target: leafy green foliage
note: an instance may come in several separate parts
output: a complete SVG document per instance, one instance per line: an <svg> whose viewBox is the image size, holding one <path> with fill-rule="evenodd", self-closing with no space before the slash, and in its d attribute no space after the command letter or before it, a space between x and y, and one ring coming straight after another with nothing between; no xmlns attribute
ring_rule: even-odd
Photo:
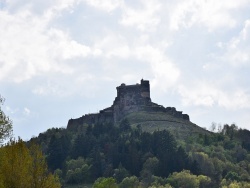
<svg viewBox="0 0 250 188"><path fill-rule="evenodd" d="M190 173L190 171L186 170L182 170L184 171L177 173L178 172L174 172L170 177L169 175L168 181L173 187L177 187L194 188L199 188L201 184L204 186L209 187L210 185L211 180L209 177L202 175L197 176Z"/></svg>
<svg viewBox="0 0 250 188"><path fill-rule="evenodd" d="M12 133L12 123L8 116L7 117L3 111L2 111L1 107L2 103L3 105L4 99L0 94L0 144L6 139L10 137L11 137Z"/></svg>
<svg viewBox="0 0 250 188"><path fill-rule="evenodd" d="M85 183L88 181L90 173L90 166L86 160L85 160L81 157L79 157L79 158L75 160L73 159L66 161L66 171L67 171L65 179L66 183L71 184L78 184Z"/></svg>
<svg viewBox="0 0 250 188"><path fill-rule="evenodd" d="M114 169L113 177L115 178L118 183L119 183L125 178L129 176L129 172L120 164L118 167L119 168Z"/></svg>
<svg viewBox="0 0 250 188"><path fill-rule="evenodd" d="M102 178L98 178L94 183L93 188L118 188L118 184L117 186L116 182L114 178L108 178L100 177Z"/></svg>
<svg viewBox="0 0 250 188"><path fill-rule="evenodd" d="M144 162L142 171L141 172L142 183L144 187L148 187L153 181L153 175L157 173L157 169L159 168L159 160L155 157L151 157L153 158L149 158Z"/></svg>
<svg viewBox="0 0 250 188"><path fill-rule="evenodd" d="M139 181L137 177L136 176L132 176L130 177L125 177L119 185L120 188L138 188L139 186Z"/></svg>
<svg viewBox="0 0 250 188"><path fill-rule="evenodd" d="M17 141L12 141L8 142L5 146L0 148L0 187L6 187L17 188L21 187L32 188L59 188L60 184L57 177L48 172L47 165L44 157L41 151L39 146L31 142L29 149L21 139Z"/></svg>

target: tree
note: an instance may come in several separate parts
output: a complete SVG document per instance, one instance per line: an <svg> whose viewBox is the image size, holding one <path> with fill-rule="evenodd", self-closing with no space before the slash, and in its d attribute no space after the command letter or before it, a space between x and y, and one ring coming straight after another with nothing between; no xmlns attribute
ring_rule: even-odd
<svg viewBox="0 0 250 188"><path fill-rule="evenodd" d="M215 131L217 126L215 122L212 122L210 129L212 133L213 132Z"/></svg>
<svg viewBox="0 0 250 188"><path fill-rule="evenodd" d="M86 160L83 159L85 158L80 157L79 158L75 160L73 159L66 161L66 178L66 183L72 184L76 184L89 182L90 167Z"/></svg>
<svg viewBox="0 0 250 188"><path fill-rule="evenodd" d="M153 187L157 188L155 187L159 188L157 187L166 188L171 188L170 184L168 184L167 178L163 178L158 176L152 176L152 178L153 182L152 182L150 187L153 188Z"/></svg>
<svg viewBox="0 0 250 188"><path fill-rule="evenodd" d="M231 141L234 137L235 133L238 129L238 128L235 124L231 124L231 126L227 124L225 124L222 131L224 134L229 136Z"/></svg>
<svg viewBox="0 0 250 188"><path fill-rule="evenodd" d="M210 158L209 157L206 153L202 152L194 152L193 154L192 152L191 158L196 161L199 165L201 170L201 173L210 177L212 177L215 173L215 169L212 159Z"/></svg>
<svg viewBox="0 0 250 188"><path fill-rule="evenodd" d="M248 188L250 187L250 183L248 182L243 182L245 181L241 182L234 181L223 179L220 184L220 187L225 188Z"/></svg>
<svg viewBox="0 0 250 188"><path fill-rule="evenodd" d="M142 168L141 174L142 182L145 187L147 187L151 184L153 180L152 178L155 173L158 169L159 161L156 157L151 157L153 158L148 158L143 165L143 170Z"/></svg>
<svg viewBox="0 0 250 188"><path fill-rule="evenodd" d="M118 184L117 186L116 182L114 178L108 178L100 177L102 178L98 178L95 182L94 181L93 188L118 188Z"/></svg>
<svg viewBox="0 0 250 188"><path fill-rule="evenodd" d="M138 188L139 186L139 181L137 177L135 176L130 176L132 177L127 177L123 179L121 183L119 185L120 188Z"/></svg>
<svg viewBox="0 0 250 188"><path fill-rule="evenodd" d="M177 144L175 139L171 133L165 130L161 131L155 131L152 136L153 136L153 142L152 146L157 146L152 148L153 152L153 153L159 160L159 170L157 175L164 177L167 177L169 174L170 173L175 171L175 162Z"/></svg>
<svg viewBox="0 0 250 188"><path fill-rule="evenodd" d="M56 170L58 168L62 168L62 165L68 154L69 146L70 141L68 140L66 136L62 135L57 135L59 136L53 135L50 140L48 147L48 156L47 161L49 166L52 170Z"/></svg>
<svg viewBox="0 0 250 188"><path fill-rule="evenodd" d="M199 188L201 184L202 185L201 187L205 186L210 187L208 186L211 182L211 180L209 177L202 175L197 176L190 173L191 172L187 170L183 170L183 171L178 173L176 172L173 173L168 179L168 180L172 186L177 187L194 188Z"/></svg>
<svg viewBox="0 0 250 188"><path fill-rule="evenodd" d="M50 174L48 170L46 161L44 156L41 150L40 146L34 143L31 143L31 146L27 149L29 149L29 154L31 157L31 162L30 173L32 174L32 178L31 187L36 188L43 188L47 187L50 188L55 187L60 187L59 179L51 174Z"/></svg>
<svg viewBox="0 0 250 188"><path fill-rule="evenodd" d="M235 181L233 180L238 181L240 180L240 179L239 175L235 172L231 171L229 171L225 177L225 179Z"/></svg>
<svg viewBox="0 0 250 188"><path fill-rule="evenodd" d="M4 140L12 135L12 123L8 116L7 117L3 111L2 112L1 106L4 102L4 98L0 96L0 142L1 144Z"/></svg>
<svg viewBox="0 0 250 188"><path fill-rule="evenodd" d="M5 146L0 148L0 186L5 187L18 188L22 187L29 188L59 188L60 184L58 178L48 172L47 165L44 157L39 146L31 142L31 146L28 148L20 138L18 141L11 141Z"/></svg>
<svg viewBox="0 0 250 188"><path fill-rule="evenodd" d="M120 163L118 167L119 168L114 169L114 173L113 176L116 180L119 184L124 178L129 176L129 172L123 167L121 163Z"/></svg>

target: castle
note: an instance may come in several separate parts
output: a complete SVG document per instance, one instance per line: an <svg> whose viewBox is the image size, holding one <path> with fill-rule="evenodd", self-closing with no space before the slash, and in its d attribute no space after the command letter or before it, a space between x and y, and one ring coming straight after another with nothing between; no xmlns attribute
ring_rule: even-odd
<svg viewBox="0 0 250 188"><path fill-rule="evenodd" d="M128 85L122 84L116 88L117 90L117 96L114 101L112 106L104 109L99 112L99 113L83 115L82 117L75 119L69 119L67 127L69 129L74 129L75 126L79 125L83 125L84 123L89 124L94 124L103 122L107 122L117 124L127 115L134 112L144 111L149 112L163 112L171 115L177 118L181 118L181 119L189 121L189 116L186 114L182 114L182 112L177 110L173 107L168 107L166 108L161 105L151 102L150 93L150 84L148 80L144 80L142 79L140 84L132 85Z"/></svg>

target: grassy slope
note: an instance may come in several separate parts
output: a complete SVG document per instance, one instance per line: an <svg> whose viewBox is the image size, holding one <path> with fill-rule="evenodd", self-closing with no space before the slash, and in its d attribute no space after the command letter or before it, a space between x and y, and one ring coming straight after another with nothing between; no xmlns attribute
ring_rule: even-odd
<svg viewBox="0 0 250 188"><path fill-rule="evenodd" d="M127 118L130 123L132 127L134 127L138 125L141 125L143 131L152 132L156 130L164 130L164 129L168 130L174 135L178 138L180 138L184 139L194 134L208 134L210 133L206 130L189 121L178 118L175 118L174 116L161 112L136 112L128 115L124 118Z"/></svg>

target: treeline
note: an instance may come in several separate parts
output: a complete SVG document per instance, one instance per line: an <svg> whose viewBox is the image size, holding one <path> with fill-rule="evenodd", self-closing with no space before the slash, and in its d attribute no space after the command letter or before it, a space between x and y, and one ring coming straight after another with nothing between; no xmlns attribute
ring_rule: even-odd
<svg viewBox="0 0 250 188"><path fill-rule="evenodd" d="M142 177L145 181L152 175L163 177L168 177L170 173L179 172L184 169L188 169L195 174L199 174L199 168L197 162L190 159L182 147L177 146L175 138L167 131L156 131L153 133L142 132L141 127L131 128L128 121L124 119L119 127L108 124L87 125L83 126L81 132L75 133L69 132L64 129L53 129L44 134L40 134L39 139L47 156L47 161L50 169L60 175L61 179L65 183L69 184L92 183L100 177L114 177L118 183L125 178L131 176Z"/></svg>
<svg viewBox="0 0 250 188"><path fill-rule="evenodd" d="M40 134L38 138L34 138L42 147L47 156L47 160L50 170L60 176L62 184L85 184L95 182L95 186L105 183L114 183L114 185L122 187L127 182L140 186L147 187L151 186L180 187L181 179L188 179L189 182L193 182L192 186L187 184L181 187L225 187L233 185L240 185L240 187L249 186L250 176L250 159L249 148L250 142L248 130L239 130L233 125L225 125L220 133L213 133L193 135L184 140L177 140L167 131L156 131L152 133L143 132L140 125L131 129L128 121L124 119L118 127L111 124L81 125L76 132L70 132L66 129L62 128L58 129L51 129L44 133Z"/></svg>

